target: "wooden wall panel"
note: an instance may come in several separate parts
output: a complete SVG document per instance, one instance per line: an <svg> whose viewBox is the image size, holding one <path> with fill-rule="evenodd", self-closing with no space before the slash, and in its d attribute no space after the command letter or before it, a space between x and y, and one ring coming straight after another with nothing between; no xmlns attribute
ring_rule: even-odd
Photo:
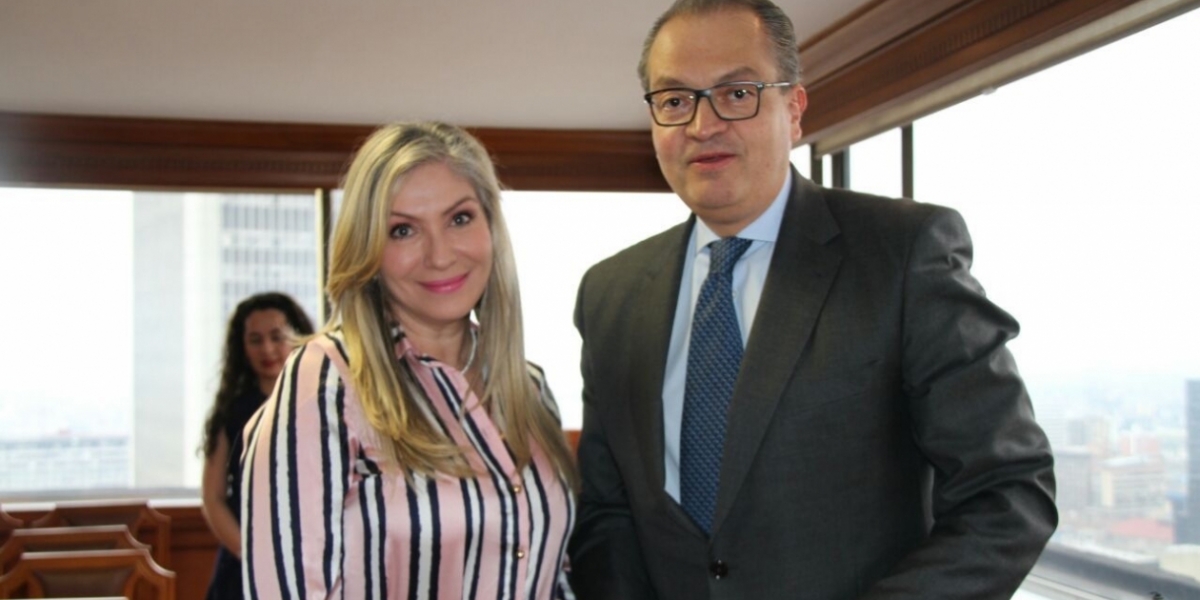
<svg viewBox="0 0 1200 600"><path fill-rule="evenodd" d="M6 113L0 112L0 184L12 185L211 189L308 189L337 187L351 156L373 128L368 126L200 121ZM664 191L668 189L659 171L648 131L539 130L471 128L492 154L502 183L513 190Z"/></svg>

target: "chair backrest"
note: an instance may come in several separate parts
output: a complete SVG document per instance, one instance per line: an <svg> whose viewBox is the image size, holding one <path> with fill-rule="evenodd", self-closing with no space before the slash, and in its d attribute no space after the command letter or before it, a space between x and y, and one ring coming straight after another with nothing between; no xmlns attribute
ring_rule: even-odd
<svg viewBox="0 0 1200 600"><path fill-rule="evenodd" d="M11 534L11 532L24 527L24 522L10 515L0 508L0 544L3 544Z"/></svg>
<svg viewBox="0 0 1200 600"><path fill-rule="evenodd" d="M146 550L133 549L57 552L25 552L10 572L0 577L0 598L73 598L107 596L117 596L138 600L175 600L175 574L157 565Z"/></svg>
<svg viewBox="0 0 1200 600"><path fill-rule="evenodd" d="M564 432L568 445L574 456L578 451L578 445L581 432L579 429L566 429Z"/></svg>
<svg viewBox="0 0 1200 600"><path fill-rule="evenodd" d="M171 526L169 517L150 507L144 499L120 502L109 501L97 502L79 502L59 503L46 515L32 523L32 527L73 527L103 525L125 525L137 540L150 545L152 554L157 563L166 568L171 568L170 545Z"/></svg>
<svg viewBox="0 0 1200 600"><path fill-rule="evenodd" d="M26 528L13 531L8 541L0 546L0 574L8 572L24 552L40 552L86 550L127 549L150 550L150 546L134 539L125 525L102 525L98 526L48 528Z"/></svg>

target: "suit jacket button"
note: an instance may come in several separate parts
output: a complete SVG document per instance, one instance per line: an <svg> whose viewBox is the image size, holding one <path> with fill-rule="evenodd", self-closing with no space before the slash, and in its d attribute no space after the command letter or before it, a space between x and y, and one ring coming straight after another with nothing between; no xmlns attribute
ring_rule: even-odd
<svg viewBox="0 0 1200 600"><path fill-rule="evenodd" d="M724 562L720 560L717 560L710 563L708 570L714 579L721 579L728 576L728 565Z"/></svg>

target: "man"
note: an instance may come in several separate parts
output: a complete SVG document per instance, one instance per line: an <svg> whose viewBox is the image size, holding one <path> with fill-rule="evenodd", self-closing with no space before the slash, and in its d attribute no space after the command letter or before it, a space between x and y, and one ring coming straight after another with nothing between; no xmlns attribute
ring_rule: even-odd
<svg viewBox="0 0 1200 600"><path fill-rule="evenodd" d="M1018 333L1017 322L989 301L969 272L972 247L962 218L951 209L816 187L789 167L789 152L801 136L801 116L806 106L791 21L768 0L679 0L650 31L639 70L651 109L653 141L664 177L695 216L592 267L580 284L575 323L583 339L584 421L578 453L583 480L578 523L571 547L572 585L581 600L810 598L971 599L1012 597L1057 524L1051 452L1005 343Z"/></svg>

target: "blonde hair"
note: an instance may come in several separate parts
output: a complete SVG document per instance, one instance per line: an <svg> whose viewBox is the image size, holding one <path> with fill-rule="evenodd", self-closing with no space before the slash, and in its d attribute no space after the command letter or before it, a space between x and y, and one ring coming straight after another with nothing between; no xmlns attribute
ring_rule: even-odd
<svg viewBox="0 0 1200 600"><path fill-rule="evenodd" d="M464 130L441 122L387 124L373 133L356 153L344 182L344 200L332 238L327 292L335 309L327 329L341 326L353 381L368 419L382 440L390 441L391 457L409 473L470 475L461 449L431 424L418 402L424 401L422 388L395 356L390 329L391 320L378 277L387 236L387 220L393 196L408 173L425 164L443 163L472 186L482 206L491 233L493 260L487 286L475 309L479 330L477 362L486 376L481 402L499 425L520 469L531 463L531 444L536 443L573 487L578 483L574 463L556 415L543 403L525 360L522 316L515 264L508 233L500 208L500 187L491 161L482 144Z"/></svg>

